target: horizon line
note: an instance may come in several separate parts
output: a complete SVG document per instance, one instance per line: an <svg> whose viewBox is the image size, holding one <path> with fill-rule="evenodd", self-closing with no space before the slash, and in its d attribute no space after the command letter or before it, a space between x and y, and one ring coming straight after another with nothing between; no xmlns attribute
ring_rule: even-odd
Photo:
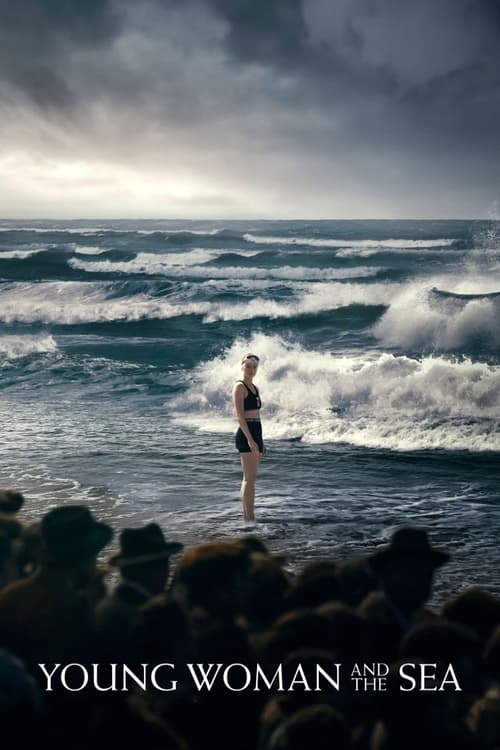
<svg viewBox="0 0 500 750"><path fill-rule="evenodd" d="M40 217L25 216L21 217L0 217L0 221L10 222L21 221L31 221L35 222L48 221L147 221L155 222L166 221L185 221L194 222L209 221L220 222L224 221L229 222L257 221L264 222L290 221L308 222L347 221L500 221L500 218L482 217L425 217L371 218L367 217L359 218L318 218L302 217L298 218L280 217L269 218L247 217L234 218L222 217L213 218L201 217L196 218L176 217L171 218L163 217L142 217L138 216L130 217L100 217L96 216L90 217Z"/></svg>

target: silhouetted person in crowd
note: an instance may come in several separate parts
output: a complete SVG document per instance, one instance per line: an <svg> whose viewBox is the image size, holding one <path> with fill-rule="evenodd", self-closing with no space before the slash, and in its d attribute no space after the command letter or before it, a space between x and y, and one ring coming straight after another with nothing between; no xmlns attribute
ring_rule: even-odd
<svg viewBox="0 0 500 750"><path fill-rule="evenodd" d="M26 577L32 574L42 562L43 556L43 543L41 533L41 522L35 521L24 525L19 539L18 552L18 560L20 577Z"/></svg>
<svg viewBox="0 0 500 750"><path fill-rule="evenodd" d="M390 661L396 658L399 640L407 629L419 621L436 617L430 611L422 608L430 596L435 570L449 560L449 555L445 552L431 547L426 532L418 528L407 526L395 531L388 547L369 556L370 564L379 581L380 591L375 591L368 595L359 606L359 611L367 623L365 647L373 660Z"/></svg>
<svg viewBox="0 0 500 750"><path fill-rule="evenodd" d="M457 698L458 693L453 690L433 691L417 689L407 692L401 691L400 667L407 659L393 663L387 676L386 690L376 696L378 705L376 712L377 717L372 736L370 750L444 750L449 747L455 750L484 750L467 725ZM412 659L415 670L422 661L418 659Z"/></svg>
<svg viewBox="0 0 500 750"><path fill-rule="evenodd" d="M33 677L26 669L23 663L11 653L0 649L0 722L2 747L31 748L35 742L39 743L40 733L44 729L43 705L43 697Z"/></svg>
<svg viewBox="0 0 500 750"><path fill-rule="evenodd" d="M12 540L8 537L0 535L0 591L6 586L14 581L18 579L18 569Z"/></svg>
<svg viewBox="0 0 500 750"><path fill-rule="evenodd" d="M0 492L0 513L15 514L20 510L24 503L24 496L19 492L13 490L1 489Z"/></svg>
<svg viewBox="0 0 500 750"><path fill-rule="evenodd" d="M232 620L241 614L243 584L248 571L249 555L247 548L236 541L222 541L205 543L189 549L182 556L178 564L172 586L173 595L192 619L208 616L218 620Z"/></svg>
<svg viewBox="0 0 500 750"><path fill-rule="evenodd" d="M45 662L59 662L78 661L88 653L91 635L94 631L94 591L96 576L96 559L98 554L111 540L113 532L109 526L94 519L87 507L74 505L55 508L46 514L41 523L41 534L43 542L43 561L33 574L9 585L0 594L0 644L11 649L30 664Z"/></svg>
<svg viewBox="0 0 500 750"><path fill-rule="evenodd" d="M370 564L369 558L364 556L359 556L338 562L336 572L339 588L339 599L345 603L353 607L357 607L369 593L378 589L379 585L377 578Z"/></svg>
<svg viewBox="0 0 500 750"><path fill-rule="evenodd" d="M337 563L333 560L317 560L306 563L294 579L287 600L287 609L313 608L327 602L339 600L340 588L337 576Z"/></svg>
<svg viewBox="0 0 500 750"><path fill-rule="evenodd" d="M444 602L442 609L442 616L446 619L468 627L474 631L482 642L486 642L496 627L500 625L500 598L487 590L477 587L472 587L449 598Z"/></svg>
<svg viewBox="0 0 500 750"><path fill-rule="evenodd" d="M304 748L314 748L314 750L347 750L350 746L350 738L348 730L342 717L335 709L328 705L319 704L303 708L293 714L279 725L264 746L264 750L304 750Z"/></svg>
<svg viewBox="0 0 500 750"><path fill-rule="evenodd" d="M170 557L183 549L183 545L175 541L167 541L160 527L155 523L151 523L141 528L128 528L123 530L120 536L120 552L109 559L109 565L119 568L120 580L113 593L99 602L96 611L96 620L104 655L118 659L125 655L120 653L125 644L139 608L152 597L164 591L168 578Z"/></svg>
<svg viewBox="0 0 500 750"><path fill-rule="evenodd" d="M18 562L18 549L17 542L22 532L22 527L20 523L9 514L4 513L0 513L0 590L9 584L18 579L20 574Z"/></svg>
<svg viewBox="0 0 500 750"><path fill-rule="evenodd" d="M247 573L242 585L241 591L242 607L242 613L246 627L250 633L259 632L266 628L280 615L286 610L286 598L290 585L289 577L283 568L282 562L277 558L261 552L251 553Z"/></svg>

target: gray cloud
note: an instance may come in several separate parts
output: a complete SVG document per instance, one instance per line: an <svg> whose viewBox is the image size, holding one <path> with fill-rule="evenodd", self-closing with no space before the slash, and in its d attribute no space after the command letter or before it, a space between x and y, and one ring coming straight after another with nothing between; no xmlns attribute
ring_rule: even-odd
<svg viewBox="0 0 500 750"><path fill-rule="evenodd" d="M252 199L264 207L284 205L290 215L302 207L310 215L338 215L348 204L368 206L368 211L389 213L482 212L498 194L500 171L498 132L500 128L500 6L493 0L420 0L419 4L401 0L257 0L107 0L56 2L29 0L19 10L0 0L0 86L4 141L41 152L102 160L155 174L183 169L215 184L236 209Z"/></svg>
<svg viewBox="0 0 500 750"><path fill-rule="evenodd" d="M302 0L255 0L251 3L247 0L206 0L229 24L227 43L231 51L235 56L244 60L272 61L294 66L300 63L307 46L307 29L303 15Z"/></svg>
<svg viewBox="0 0 500 750"><path fill-rule="evenodd" d="M76 49L81 48L98 49L116 36L120 31L119 15L108 0L25 0L21 3L14 3L9 0L0 0L0 78L6 83L27 95L38 105L65 106L73 100L73 94L65 78L66 64Z"/></svg>

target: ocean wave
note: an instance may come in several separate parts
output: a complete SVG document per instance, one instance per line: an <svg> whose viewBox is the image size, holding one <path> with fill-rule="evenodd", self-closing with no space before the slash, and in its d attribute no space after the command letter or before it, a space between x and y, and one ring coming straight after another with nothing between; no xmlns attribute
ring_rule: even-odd
<svg viewBox="0 0 500 750"><path fill-rule="evenodd" d="M256 351L262 359L256 380L263 397L264 432L267 439L299 439L306 443L348 443L353 445L402 451L436 449L482 451L500 451L500 366L492 366L467 359L454 360L441 356L431 356L418 359L375 352L338 356L328 352L309 350L276 336L255 333L249 340L238 339L218 357L200 364L194 374L194 382L171 406L176 420L205 431L228 432L236 429L230 399L232 385L239 376L241 354L249 350Z"/></svg>
<svg viewBox="0 0 500 750"><path fill-rule="evenodd" d="M413 350L417 349L454 351L486 349L497 350L500 345L500 296L495 293L499 283L489 277L465 280L449 278L443 279L434 279L409 285L393 298L388 309L373 328L373 333L384 345ZM447 288L441 290L436 287L440 285Z"/></svg>
<svg viewBox="0 0 500 750"><path fill-rule="evenodd" d="M17 248L13 250L8 250L6 251L0 250L0 260L26 259L32 257L32 256L47 250L49 246L47 245L34 245L27 247Z"/></svg>
<svg viewBox="0 0 500 750"><path fill-rule="evenodd" d="M85 255L99 255L108 252L109 248L104 247L100 246L82 246L72 242L71 250L74 252Z"/></svg>
<svg viewBox="0 0 500 750"><path fill-rule="evenodd" d="M72 268L89 272L110 273L114 272L136 274L140 273L153 275L174 273L180 269L207 263L224 256L226 251L219 249L195 248L185 253L164 253L160 254L140 252L132 260L124 261L115 261L107 260L95 262L82 260L77 258L69 258L68 263ZM240 257L252 257L258 254L258 251L242 251L238 253L232 250L231 255L240 254ZM200 272L204 276L204 268Z"/></svg>
<svg viewBox="0 0 500 750"><path fill-rule="evenodd" d="M44 227L22 226L4 226L0 228L0 232L28 232L40 234L50 234L54 233L65 234L93 235L100 234L124 234L149 235L159 234L167 236L172 235L213 236L224 232L223 228L205 230L181 229L170 229L156 228L152 229L122 228L115 228L107 226L83 227Z"/></svg>
<svg viewBox="0 0 500 750"><path fill-rule="evenodd" d="M156 298L146 293L138 293L116 298L114 284L75 282L41 282L36 284L16 283L0 287L0 320L8 324L16 322L29 323L39 322L56 324L71 325L106 322L130 322L151 319L166 319L182 315L205 314L210 311L210 302L189 302L174 304L163 298Z"/></svg>
<svg viewBox="0 0 500 750"><path fill-rule="evenodd" d="M300 237L255 235L251 233L244 233L243 238L248 242L262 244L301 245L305 245L313 247L350 248L381 248L398 249L421 248L433 248L451 246L457 241L449 238L421 240L403 239L391 239L377 240L373 239L359 240L348 240L329 238L314 238Z"/></svg>
<svg viewBox="0 0 500 750"><path fill-rule="evenodd" d="M397 255L407 255L413 250L417 250L421 253L424 252L431 253L438 249L440 255L445 254L451 254L455 255L463 252L462 248L451 245L423 245L415 246L406 244L400 247L379 244L375 246L366 247L359 244L353 246L340 248L336 253L336 258L367 258L382 254L390 253Z"/></svg>
<svg viewBox="0 0 500 750"><path fill-rule="evenodd" d="M339 269L296 266L268 267L223 266L219 267L195 265L200 262L210 262L225 255L221 251L198 250L187 253L163 255L140 253L131 261L112 261L90 262L74 258L67 260L70 267L88 272L139 274L177 276L196 278L206 278L223 279L228 278L302 280L329 280L368 277L375 276L382 270L378 267L369 267L365 266ZM242 257L250 257L258 253L248 254L241 253ZM232 257L237 253L231 252Z"/></svg>
<svg viewBox="0 0 500 750"><path fill-rule="evenodd" d="M386 305L399 286L395 284L361 284L346 282L305 282L298 287L296 295L286 301L271 299L261 296L239 303L227 303L190 300L192 290L183 287L177 291L175 299L155 296L155 292L128 286L122 290L113 282L67 282L10 283L0 288L0 321L10 324L16 322L31 323L35 322L69 324L97 323L107 321L136 321L150 319L165 319L185 315L202 315L205 324L221 321L238 321L266 317L270 319L287 318L318 313L355 305Z"/></svg>
<svg viewBox="0 0 500 750"><path fill-rule="evenodd" d="M146 235L156 234L159 233L167 235L178 235L176 234L199 236L216 236L225 230L220 228L218 229L203 230L183 229L170 229L134 230L127 230L132 232L135 231L139 234Z"/></svg>
<svg viewBox="0 0 500 750"><path fill-rule="evenodd" d="M271 319L284 318L290 318L335 310L353 305L365 305L376 306L389 304L389 300L399 287L397 284L362 284L335 282L309 283L297 297L290 301L282 301L257 297L249 301L235 304L213 304L204 317L204 322L211 323L217 321L246 320L263 317Z"/></svg>
<svg viewBox="0 0 500 750"><path fill-rule="evenodd" d="M51 228L47 227L35 227L13 226L11 227L0 227L0 232L27 232L39 234L51 234L53 233L91 235L111 231L122 231L120 230L113 230L102 227L91 227L67 228L55 227Z"/></svg>
<svg viewBox="0 0 500 750"><path fill-rule="evenodd" d="M10 360L20 358L37 353L53 353L59 351L56 342L51 335L8 335L4 336L0 336L0 357Z"/></svg>

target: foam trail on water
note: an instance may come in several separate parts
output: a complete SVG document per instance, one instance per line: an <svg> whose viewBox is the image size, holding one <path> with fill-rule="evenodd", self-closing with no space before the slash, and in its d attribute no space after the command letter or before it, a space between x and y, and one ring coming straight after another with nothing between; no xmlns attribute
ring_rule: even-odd
<svg viewBox="0 0 500 750"><path fill-rule="evenodd" d="M437 449L490 451L500 449L500 366L492 366L467 359L456 361L439 356L418 359L377 352L337 356L329 352L310 350L276 336L255 333L249 340L239 339L218 357L200 364L196 371L193 385L175 401L173 409L176 420L202 430L228 433L236 428L230 400L231 386L240 375L240 358L247 350L255 351L262 359L256 379L262 395L264 407L262 412L265 435L269 440L298 438L307 443L341 443L402 451Z"/></svg>

